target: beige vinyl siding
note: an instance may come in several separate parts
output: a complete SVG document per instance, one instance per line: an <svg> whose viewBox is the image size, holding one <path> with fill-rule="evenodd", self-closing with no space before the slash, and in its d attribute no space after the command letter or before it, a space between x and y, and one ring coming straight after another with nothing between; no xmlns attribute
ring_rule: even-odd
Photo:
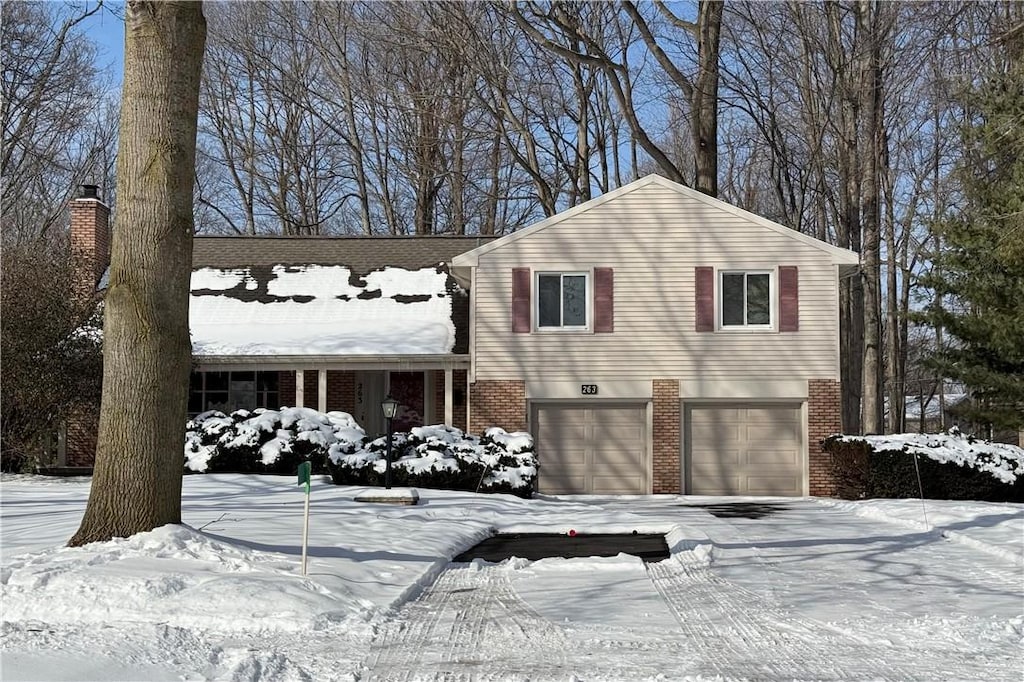
<svg viewBox="0 0 1024 682"><path fill-rule="evenodd" d="M748 379L764 380L833 377L837 375L837 272L828 253L743 218L652 183L481 255L475 276L474 341L476 379L572 380L585 375L590 382L642 376L711 380ZM695 332L694 267L711 265L719 269L774 269L781 264L799 267L800 332L733 331ZM527 266L536 271L578 271L601 267L614 267L614 333L570 332L538 332L514 335L511 330L511 268ZM778 308L772 319L777 326Z"/></svg>

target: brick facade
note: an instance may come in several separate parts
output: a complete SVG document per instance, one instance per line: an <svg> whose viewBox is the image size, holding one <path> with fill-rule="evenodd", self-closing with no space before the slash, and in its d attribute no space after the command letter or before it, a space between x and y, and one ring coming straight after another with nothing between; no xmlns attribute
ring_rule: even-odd
<svg viewBox="0 0 1024 682"><path fill-rule="evenodd" d="M351 371L327 370L327 411L342 411L352 414L355 410L355 373ZM303 402L304 406L317 410L319 402L319 385L318 370L304 370L304 393ZM295 371L280 371L278 380L279 400L282 406L295 406Z"/></svg>
<svg viewBox="0 0 1024 682"><path fill-rule="evenodd" d="M465 431L467 427L466 422L467 398L466 393L466 370L453 370L453 405L452 426ZM434 370L434 414L428 416L431 424L444 424L445 402L444 370Z"/></svg>
<svg viewBox="0 0 1024 682"><path fill-rule="evenodd" d="M95 197L74 199L70 204L70 239L72 258L72 294L78 300L85 301L90 299L96 294L96 287L109 264L110 252L109 207ZM90 467L94 465L99 415L99 405L78 407L71 411L67 420L67 432L65 444L65 465L76 467Z"/></svg>
<svg viewBox="0 0 1024 682"><path fill-rule="evenodd" d="M835 494L835 485L831 475L831 466L830 455L821 451L821 441L827 436L842 432L841 411L841 399L840 382L829 379L814 379L808 381L808 401L807 408L808 430L809 492L811 496L831 496Z"/></svg>
<svg viewBox="0 0 1024 682"><path fill-rule="evenodd" d="M654 379L652 387L653 405L653 471L652 492L656 494L681 494L681 431L679 385L678 380Z"/></svg>
<svg viewBox="0 0 1024 682"><path fill-rule="evenodd" d="M278 380L279 402L281 407L295 405L295 371L280 371L278 374Z"/></svg>
<svg viewBox="0 0 1024 682"><path fill-rule="evenodd" d="M474 382L471 387L470 433L479 434L491 426L498 426L508 431L525 431L527 427L527 414L525 382L521 380L488 380Z"/></svg>
<svg viewBox="0 0 1024 682"><path fill-rule="evenodd" d="M68 417L65 443L66 460L64 464L71 467L90 467L94 464L97 441L99 416L99 404L91 406L79 406L72 409Z"/></svg>
<svg viewBox="0 0 1024 682"><path fill-rule="evenodd" d="M70 203L70 239L73 262L73 292L76 297L87 299L95 293L96 286L109 264L110 253L109 208L97 198L77 198Z"/></svg>

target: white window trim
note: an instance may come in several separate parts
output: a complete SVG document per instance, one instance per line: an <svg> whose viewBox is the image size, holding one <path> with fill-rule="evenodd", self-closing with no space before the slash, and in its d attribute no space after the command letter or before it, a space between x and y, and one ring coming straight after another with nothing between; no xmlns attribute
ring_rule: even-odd
<svg viewBox="0 0 1024 682"><path fill-rule="evenodd" d="M721 268L716 271L715 298L716 325L718 331L744 333L752 333L776 330L779 312L778 305L777 285L778 277L776 268ZM741 325L725 325L723 321L724 297L723 277L728 274L741 274L748 275L766 274L769 278L769 306L770 324L753 325L745 323ZM744 304L744 316L746 316L746 308ZM744 286L744 299L746 296L746 290Z"/></svg>
<svg viewBox="0 0 1024 682"><path fill-rule="evenodd" d="M548 269L534 271L531 301L531 314L533 321L533 331L537 333L571 333L588 332L592 329L594 294L592 287L592 270L572 269ZM540 292L540 277L553 275L564 276L584 276L585 308L586 324L581 326L540 326L539 296ZM564 297L560 303L564 307ZM560 316L564 318L564 314Z"/></svg>

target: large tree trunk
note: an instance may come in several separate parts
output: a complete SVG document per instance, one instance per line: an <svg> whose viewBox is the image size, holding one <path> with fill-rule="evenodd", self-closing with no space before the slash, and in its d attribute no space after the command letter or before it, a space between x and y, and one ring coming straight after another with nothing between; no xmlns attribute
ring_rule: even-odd
<svg viewBox="0 0 1024 682"><path fill-rule="evenodd" d="M697 27L699 68L694 84L692 105L695 165L694 188L713 197L718 197L718 122L719 50L721 25L724 3L716 0L702 0L699 5Z"/></svg>
<svg viewBox="0 0 1024 682"><path fill-rule="evenodd" d="M880 183L882 108L881 48L882 30L880 26L879 7L873 0L860 0L857 5L858 32L862 40L861 110L864 116L863 138L866 148L862 190L862 214L864 241L862 254L864 293L864 311L861 420L864 433L883 433L882 384L880 264Z"/></svg>
<svg viewBox="0 0 1024 682"><path fill-rule="evenodd" d="M104 380L95 470L88 503L81 526L69 543L74 546L133 534L180 521L183 444L190 362L188 303L193 227L193 190L199 83L206 30L201 2L127 2L125 60L117 167L118 205L104 327Z"/></svg>
<svg viewBox="0 0 1024 682"><path fill-rule="evenodd" d="M861 252L860 179L860 164L857 144L859 113L859 93L853 81L851 61L843 42L842 21L837 3L829 2L824 5L828 26L828 38L826 55L836 79L840 99L836 170L839 186L837 225L837 241L839 246ZM840 355L843 429L845 433L861 433L860 407L863 351L864 293L860 276L840 281Z"/></svg>

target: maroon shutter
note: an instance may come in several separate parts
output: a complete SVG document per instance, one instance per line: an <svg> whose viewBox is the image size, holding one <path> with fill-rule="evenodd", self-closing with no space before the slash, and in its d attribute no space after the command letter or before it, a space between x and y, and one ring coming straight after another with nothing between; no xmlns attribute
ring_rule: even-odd
<svg viewBox="0 0 1024 682"><path fill-rule="evenodd" d="M715 330L714 292L714 267L695 267L696 332L710 332Z"/></svg>
<svg viewBox="0 0 1024 682"><path fill-rule="evenodd" d="M610 333L614 331L614 277L612 268L595 268L594 273L595 282L594 309L594 333Z"/></svg>
<svg viewBox="0 0 1024 682"><path fill-rule="evenodd" d="M794 266L779 266L780 309L779 330L783 332L793 332L798 331L799 325L798 267Z"/></svg>
<svg viewBox="0 0 1024 682"><path fill-rule="evenodd" d="M529 268L513 268L512 273L512 325L514 333L529 333L531 329L531 273Z"/></svg>

